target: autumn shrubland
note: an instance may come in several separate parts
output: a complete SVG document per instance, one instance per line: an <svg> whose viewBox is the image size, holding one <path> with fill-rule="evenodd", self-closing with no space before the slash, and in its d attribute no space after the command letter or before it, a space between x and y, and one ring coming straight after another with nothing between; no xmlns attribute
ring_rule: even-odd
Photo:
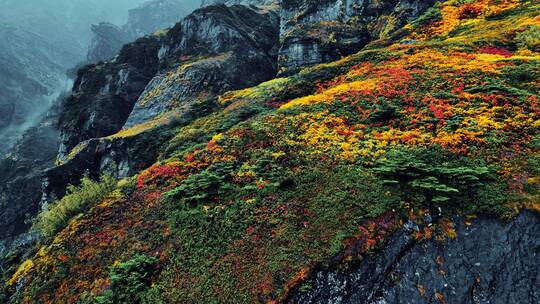
<svg viewBox="0 0 540 304"><path fill-rule="evenodd" d="M452 226L444 219L456 214L485 214L509 219L521 208L538 209L540 174L540 55L539 51L540 5L533 1L479 0L475 1L445 1L405 28L408 37L401 41L389 41L385 47L374 46L336 62L303 69L301 73L221 96L217 110L173 131L176 135L163 145L161 160L131 179L123 180L112 194L87 201L84 214L73 219L18 272L7 289L15 293L15 285L22 286L16 295L24 303L36 298L45 303L170 303L279 302L317 266L353 263L361 255L376 251L392 231L414 215L428 211L439 214L444 227ZM56 203L60 206L85 189L84 184ZM62 222L44 230L50 235L62 228L67 219L62 215ZM134 285L137 298L127 298L124 291Z"/></svg>

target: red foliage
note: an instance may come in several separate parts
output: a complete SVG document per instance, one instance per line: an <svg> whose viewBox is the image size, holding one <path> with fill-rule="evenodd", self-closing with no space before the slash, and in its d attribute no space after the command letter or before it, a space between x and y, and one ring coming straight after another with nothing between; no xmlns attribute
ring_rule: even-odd
<svg viewBox="0 0 540 304"><path fill-rule="evenodd" d="M139 175L137 182L138 189L144 187L149 181L153 181L160 178L165 179L178 175L180 171L178 167L172 167L168 165L158 165L150 168L146 171Z"/></svg>
<svg viewBox="0 0 540 304"><path fill-rule="evenodd" d="M444 119L445 118L444 111L440 106L433 105L429 105L429 107L435 117L436 118L440 120Z"/></svg>
<svg viewBox="0 0 540 304"><path fill-rule="evenodd" d="M387 235L397 227L398 223L395 216L392 212L388 212L383 215L367 222L359 227L359 233L353 237L345 240L345 249L340 257L343 260L350 260L368 251L374 250L380 242L382 242Z"/></svg>
<svg viewBox="0 0 540 304"><path fill-rule="evenodd" d="M485 47L478 50L480 53L496 55L500 55L506 57L506 58L514 56L513 55L513 53L506 49L501 47Z"/></svg>
<svg viewBox="0 0 540 304"><path fill-rule="evenodd" d="M481 5L470 3L472 4L466 4L462 6L460 11L459 14L459 19L464 19L475 18L479 16L482 12L483 9Z"/></svg>

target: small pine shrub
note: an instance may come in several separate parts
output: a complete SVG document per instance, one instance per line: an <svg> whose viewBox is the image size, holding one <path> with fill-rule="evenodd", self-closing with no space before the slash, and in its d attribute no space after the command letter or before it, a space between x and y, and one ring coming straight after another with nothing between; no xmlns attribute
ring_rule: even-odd
<svg viewBox="0 0 540 304"><path fill-rule="evenodd" d="M223 182L223 177L207 170L206 170L198 174L189 176L180 186L166 193L168 197L179 200L181 205L193 208L206 202L213 196L217 194Z"/></svg>
<svg viewBox="0 0 540 304"><path fill-rule="evenodd" d="M66 227L69 221L78 214L85 211L94 204L102 200L114 190L117 184L116 179L108 174L104 174L99 181L95 181L87 177L82 178L80 185L76 186L70 185L67 189L67 194L62 198L51 204L43 211L39 214L36 221L33 226L33 230L40 232L44 236L48 238L53 237L57 232Z"/></svg>
<svg viewBox="0 0 540 304"><path fill-rule="evenodd" d="M141 302L151 282L151 278L155 271L158 260L157 258L145 255L138 255L125 262L112 267L110 273L110 289L106 291L103 295L99 296L94 299L93 304L136 304Z"/></svg>
<svg viewBox="0 0 540 304"><path fill-rule="evenodd" d="M442 155L440 150L418 149L401 151L397 150L389 154L386 158L379 161L373 169L374 173L382 177L385 184L399 192L403 200L422 206L432 208L436 206L450 208L461 208L471 211L492 212L497 213L502 209L495 205L501 204L504 199L504 193L497 190L499 186L489 167L470 163L465 159L453 159L452 155Z"/></svg>
<svg viewBox="0 0 540 304"><path fill-rule="evenodd" d="M540 26L531 26L516 34L516 42L519 48L523 49L527 49L531 51L540 52Z"/></svg>

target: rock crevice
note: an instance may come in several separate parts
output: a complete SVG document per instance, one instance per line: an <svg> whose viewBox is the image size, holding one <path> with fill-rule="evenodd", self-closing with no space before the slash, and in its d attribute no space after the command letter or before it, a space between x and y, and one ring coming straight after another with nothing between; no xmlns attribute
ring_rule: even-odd
<svg viewBox="0 0 540 304"><path fill-rule="evenodd" d="M457 236L456 240L448 240L444 245L435 240L418 242L411 235L412 231L405 229L399 230L392 236L383 250L373 255L368 255L357 265L344 271L332 270L322 270L313 274L311 279L306 282L311 287L303 292L296 290L290 295L289 303L435 303L537 303L540 299L540 291L530 282L538 282L540 275L540 240L537 236L537 232L540 228L540 215L526 211L508 223L503 223L498 219L484 218L477 219L470 225L460 218L455 219Z"/></svg>

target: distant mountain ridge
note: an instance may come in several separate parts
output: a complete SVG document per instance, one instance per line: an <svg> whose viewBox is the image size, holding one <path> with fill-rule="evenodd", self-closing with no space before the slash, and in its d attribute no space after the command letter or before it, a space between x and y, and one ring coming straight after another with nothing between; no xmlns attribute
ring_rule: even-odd
<svg viewBox="0 0 540 304"><path fill-rule="evenodd" d="M174 25L191 12L198 7L197 3L184 0L153 0L142 3L137 7L129 10L127 22L123 25L119 26L106 22L99 23L92 26L92 31L94 35L92 42L87 55L87 62L94 63L104 60L110 59L117 55L123 45L145 35L151 34L158 30L164 30Z"/></svg>

